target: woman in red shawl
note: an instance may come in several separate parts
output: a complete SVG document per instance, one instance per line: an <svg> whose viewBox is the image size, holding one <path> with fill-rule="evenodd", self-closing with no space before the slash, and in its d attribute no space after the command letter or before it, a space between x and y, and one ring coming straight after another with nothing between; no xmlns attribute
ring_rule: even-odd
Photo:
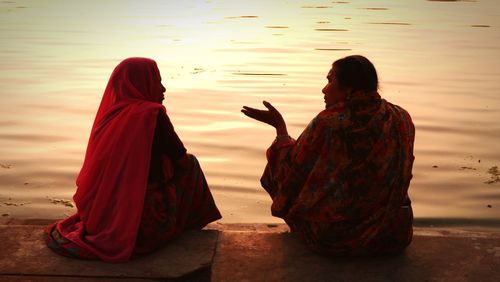
<svg viewBox="0 0 500 282"><path fill-rule="evenodd" d="M201 229L209 223L221 218L198 162L193 155L187 154L167 115L165 107L161 104L164 96L165 89L161 82L161 76L155 61L144 58L130 58L121 62L112 73L95 119L89 141L83 166L76 180L77 190L73 198L78 210L76 214L50 225L46 230L48 247L64 256L88 259L99 259L110 262L123 262L133 257L153 251L186 229Z"/></svg>
<svg viewBox="0 0 500 282"><path fill-rule="evenodd" d="M250 117L273 126L277 131L276 139L267 151L268 163L260 182L273 199L271 210L273 215L284 219L293 232L297 232L311 249L327 255L344 256L399 253L411 242L413 215L409 198L407 193L412 176L413 148L415 129L409 114L403 109L381 98L377 92L378 80L375 68L369 60L361 56L349 56L335 61L327 76L328 83L323 89L326 106L310 123L297 140L292 139L287 132L286 125L280 113L269 102L263 102L268 111L243 106L242 112Z"/></svg>

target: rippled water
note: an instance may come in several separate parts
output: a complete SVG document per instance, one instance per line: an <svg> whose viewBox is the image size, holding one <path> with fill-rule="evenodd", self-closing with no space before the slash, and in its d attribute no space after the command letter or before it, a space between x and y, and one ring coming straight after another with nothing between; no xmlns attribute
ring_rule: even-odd
<svg viewBox="0 0 500 282"><path fill-rule="evenodd" d="M328 1L177 1L0 1L0 213L5 218L56 218L72 213L73 209L56 199L70 200L75 190L74 181L82 163L93 118L108 78L115 65L128 56L152 57L158 62L167 90L166 106L178 133L189 150L198 156L226 222L278 222L269 213L270 199L260 186L259 179L265 164L264 152L274 138L274 130L244 117L239 111L242 105L259 106L264 98L279 108L287 121L290 133L296 138L307 124L324 106L321 90L331 63L338 58L352 54L362 54L370 58L378 69L383 97L406 108L412 115L417 129L414 175L410 190L416 217L441 219L450 222L457 219L489 220L500 223L500 182L494 166L500 166L500 9L495 1Z"/></svg>

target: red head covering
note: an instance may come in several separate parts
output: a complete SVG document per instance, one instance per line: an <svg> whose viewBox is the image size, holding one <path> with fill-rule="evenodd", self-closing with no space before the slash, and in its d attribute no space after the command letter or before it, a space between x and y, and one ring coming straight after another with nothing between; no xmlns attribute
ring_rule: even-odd
<svg viewBox="0 0 500 282"><path fill-rule="evenodd" d="M156 63L152 60L144 58L130 58L120 62L111 75L94 122L88 145L84 163L76 182L77 190L74 199L78 209L77 213L58 224L58 230L66 238L72 241L86 251L94 254L103 260L113 262L125 261L129 259L133 250L141 217L148 177L152 143L158 112L166 109L158 102L162 93L158 90L161 79Z"/></svg>

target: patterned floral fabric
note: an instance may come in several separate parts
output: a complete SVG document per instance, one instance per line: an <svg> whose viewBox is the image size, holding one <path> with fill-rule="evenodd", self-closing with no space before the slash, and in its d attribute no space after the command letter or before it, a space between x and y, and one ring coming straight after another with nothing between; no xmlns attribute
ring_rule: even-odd
<svg viewBox="0 0 500 282"><path fill-rule="evenodd" d="M400 107L381 99L377 92L350 97L349 103L334 106L321 112L314 118L296 141L291 138L276 140L267 151L268 163L260 182L272 198L273 202L271 209L273 215L284 219L293 232L298 232L312 250L329 255L358 255L379 253L396 253L401 251L411 242L413 214L407 193L412 176L413 148L415 129L409 114Z"/></svg>
<svg viewBox="0 0 500 282"><path fill-rule="evenodd" d="M191 164L189 169L177 173L173 180L166 183L149 183L146 192L145 201L140 224L132 257L135 257L152 252L171 240L184 230L189 229L200 230L209 223L222 218L216 206L198 161L193 155L188 154ZM57 222L45 228L47 246L58 254L69 257L84 259L99 259L96 255L61 236L56 227Z"/></svg>
<svg viewBox="0 0 500 282"><path fill-rule="evenodd" d="M145 203L140 224L136 243L133 255L136 256L148 253L158 248L185 230L200 230L208 224L221 218L221 215L215 203L201 168L196 158L192 155L188 154L191 166L187 170L180 172L176 172L173 180L167 183L153 183L149 185L146 192Z"/></svg>

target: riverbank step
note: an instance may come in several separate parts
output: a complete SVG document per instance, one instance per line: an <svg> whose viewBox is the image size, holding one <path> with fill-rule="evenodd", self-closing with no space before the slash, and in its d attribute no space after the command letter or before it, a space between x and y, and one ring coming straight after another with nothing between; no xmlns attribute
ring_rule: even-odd
<svg viewBox="0 0 500 282"><path fill-rule="evenodd" d="M189 231L163 248L152 254L126 263L116 264L97 261L71 259L57 255L47 248L43 239L43 225L2 225L0 229L0 281L8 280L13 281L39 280L58 281L84 281L90 280L101 281L111 281L118 279L130 281L159 280L183 280L210 281L210 272L219 232L215 230Z"/></svg>
<svg viewBox="0 0 500 282"><path fill-rule="evenodd" d="M282 224L211 224L208 230L187 232L179 238L155 253L123 264L111 264L98 261L86 261L70 259L58 256L46 248L42 235L43 225L0 225L0 281L223 281L486 281L500 281L500 231L466 231L455 228L415 228L414 241L402 255L391 257L357 258L326 258L311 252Z"/></svg>
<svg viewBox="0 0 500 282"><path fill-rule="evenodd" d="M291 233L266 233L227 231L220 234L217 253L212 270L212 281L401 281L500 281L500 234L492 232L476 232L447 229L440 230L421 228L416 228L413 243L400 256L363 258L326 258L311 252Z"/></svg>

